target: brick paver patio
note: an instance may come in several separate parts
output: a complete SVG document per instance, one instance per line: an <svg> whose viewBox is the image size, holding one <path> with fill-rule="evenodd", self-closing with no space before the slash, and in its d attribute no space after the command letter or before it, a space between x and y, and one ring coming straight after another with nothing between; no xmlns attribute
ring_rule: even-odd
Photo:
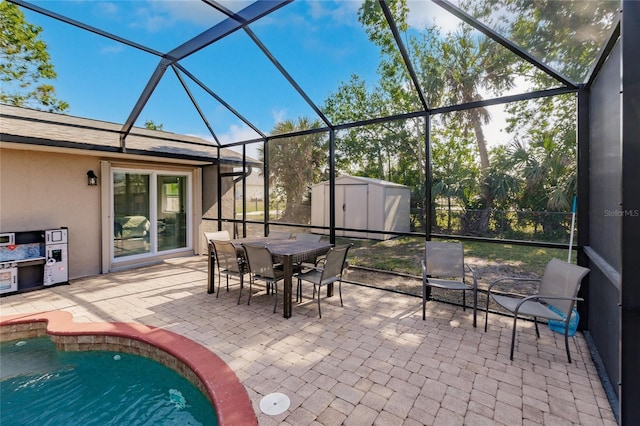
<svg viewBox="0 0 640 426"><path fill-rule="evenodd" d="M293 318L283 320L281 304L277 314L272 314L273 298L263 292L253 297L249 307L245 290L242 304L236 305L238 286L234 285L229 293L222 291L219 298L206 293L206 258L197 256L171 260L155 266L75 280L70 285L0 298L0 316L62 309L72 313L75 321L134 322L168 329L206 346L227 362L247 389L260 425L510 425L616 425L614 417L583 337L580 333L570 340L573 364L567 364L563 338L542 325L540 339L536 340L533 324L521 320L514 361L509 361L510 319L492 314L487 334L483 331L484 315L479 316L477 330L472 327L472 311L441 303L429 302L427 321L422 320L419 298L343 283L344 309L336 297L322 300L323 318L318 319L316 303L310 299L311 287L304 287L306 302L294 305ZM282 392L290 397L290 409L277 417L264 414L259 409L260 398L272 392Z"/></svg>

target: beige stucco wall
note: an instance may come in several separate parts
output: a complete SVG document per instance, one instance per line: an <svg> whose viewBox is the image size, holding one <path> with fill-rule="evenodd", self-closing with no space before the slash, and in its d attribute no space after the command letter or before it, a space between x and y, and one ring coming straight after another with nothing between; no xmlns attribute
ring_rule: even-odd
<svg viewBox="0 0 640 426"><path fill-rule="evenodd" d="M99 186L87 186L87 170L93 170L99 174L100 166L98 157L11 149L0 149L0 232L39 230L62 227L68 227L69 248L69 274L71 279L100 273L100 193Z"/></svg>
<svg viewBox="0 0 640 426"><path fill-rule="evenodd" d="M103 176L104 164L175 171L193 172L191 199L192 214L191 219L192 229L191 242L197 253L200 244L202 200L201 174L198 167L166 163L151 162L97 155L93 152L76 150L72 152L51 152L40 149L18 149L14 145L10 148L0 147L0 232L16 232L64 227L68 228L69 248L69 278L74 279L111 271L120 268L145 264L169 257L174 257L180 253L160 255L140 260L109 264L111 239L109 214L110 210L109 176ZM99 177L99 186L88 186L86 172L92 169ZM181 255L194 254L194 249L187 249Z"/></svg>
<svg viewBox="0 0 640 426"><path fill-rule="evenodd" d="M217 178L218 174L218 165L202 167L203 185L207 190L203 191L202 212L202 217L209 220L203 220L200 227L200 234L202 237L204 232L211 232L218 231L218 206L217 202L218 194ZM233 218L233 207L234 203L231 179L223 179L223 199L222 206L223 208L222 217L226 219ZM199 249L201 254L207 253L207 241L201 238ZM232 237L233 235L233 224L229 223L223 223L223 230L227 230ZM227 173L233 170L231 166L222 167L222 173Z"/></svg>

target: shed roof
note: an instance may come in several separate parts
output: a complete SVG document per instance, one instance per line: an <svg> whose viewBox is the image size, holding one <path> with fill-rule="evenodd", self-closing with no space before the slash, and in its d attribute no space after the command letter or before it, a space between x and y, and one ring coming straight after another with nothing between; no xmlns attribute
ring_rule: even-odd
<svg viewBox="0 0 640 426"><path fill-rule="evenodd" d="M379 179L372 178L359 176L340 176L336 178L336 184L354 184L358 183L389 187L404 188L410 189L408 186L392 182ZM312 186L328 185L330 181L324 181Z"/></svg>

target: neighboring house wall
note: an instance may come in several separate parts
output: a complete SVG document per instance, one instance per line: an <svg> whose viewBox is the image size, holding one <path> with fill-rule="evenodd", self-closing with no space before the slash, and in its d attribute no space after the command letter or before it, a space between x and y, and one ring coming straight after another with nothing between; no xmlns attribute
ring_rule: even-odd
<svg viewBox="0 0 640 426"><path fill-rule="evenodd" d="M62 227L68 227L69 251L70 264L69 269L70 278L84 277L100 273L100 245L101 237L100 186L88 186L86 172L93 169L97 174L100 169L99 158L86 156L34 151L7 149L0 149L0 232L39 230Z"/></svg>

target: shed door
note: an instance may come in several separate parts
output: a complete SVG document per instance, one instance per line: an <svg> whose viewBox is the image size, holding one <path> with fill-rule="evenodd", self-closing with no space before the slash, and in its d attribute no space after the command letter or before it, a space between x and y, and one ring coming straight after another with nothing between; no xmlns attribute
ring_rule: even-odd
<svg viewBox="0 0 640 426"><path fill-rule="evenodd" d="M368 185L364 184L358 184L354 185L336 185L336 227L367 230L368 226L368 198L367 191ZM337 231L335 235L346 236L358 236L360 233Z"/></svg>

